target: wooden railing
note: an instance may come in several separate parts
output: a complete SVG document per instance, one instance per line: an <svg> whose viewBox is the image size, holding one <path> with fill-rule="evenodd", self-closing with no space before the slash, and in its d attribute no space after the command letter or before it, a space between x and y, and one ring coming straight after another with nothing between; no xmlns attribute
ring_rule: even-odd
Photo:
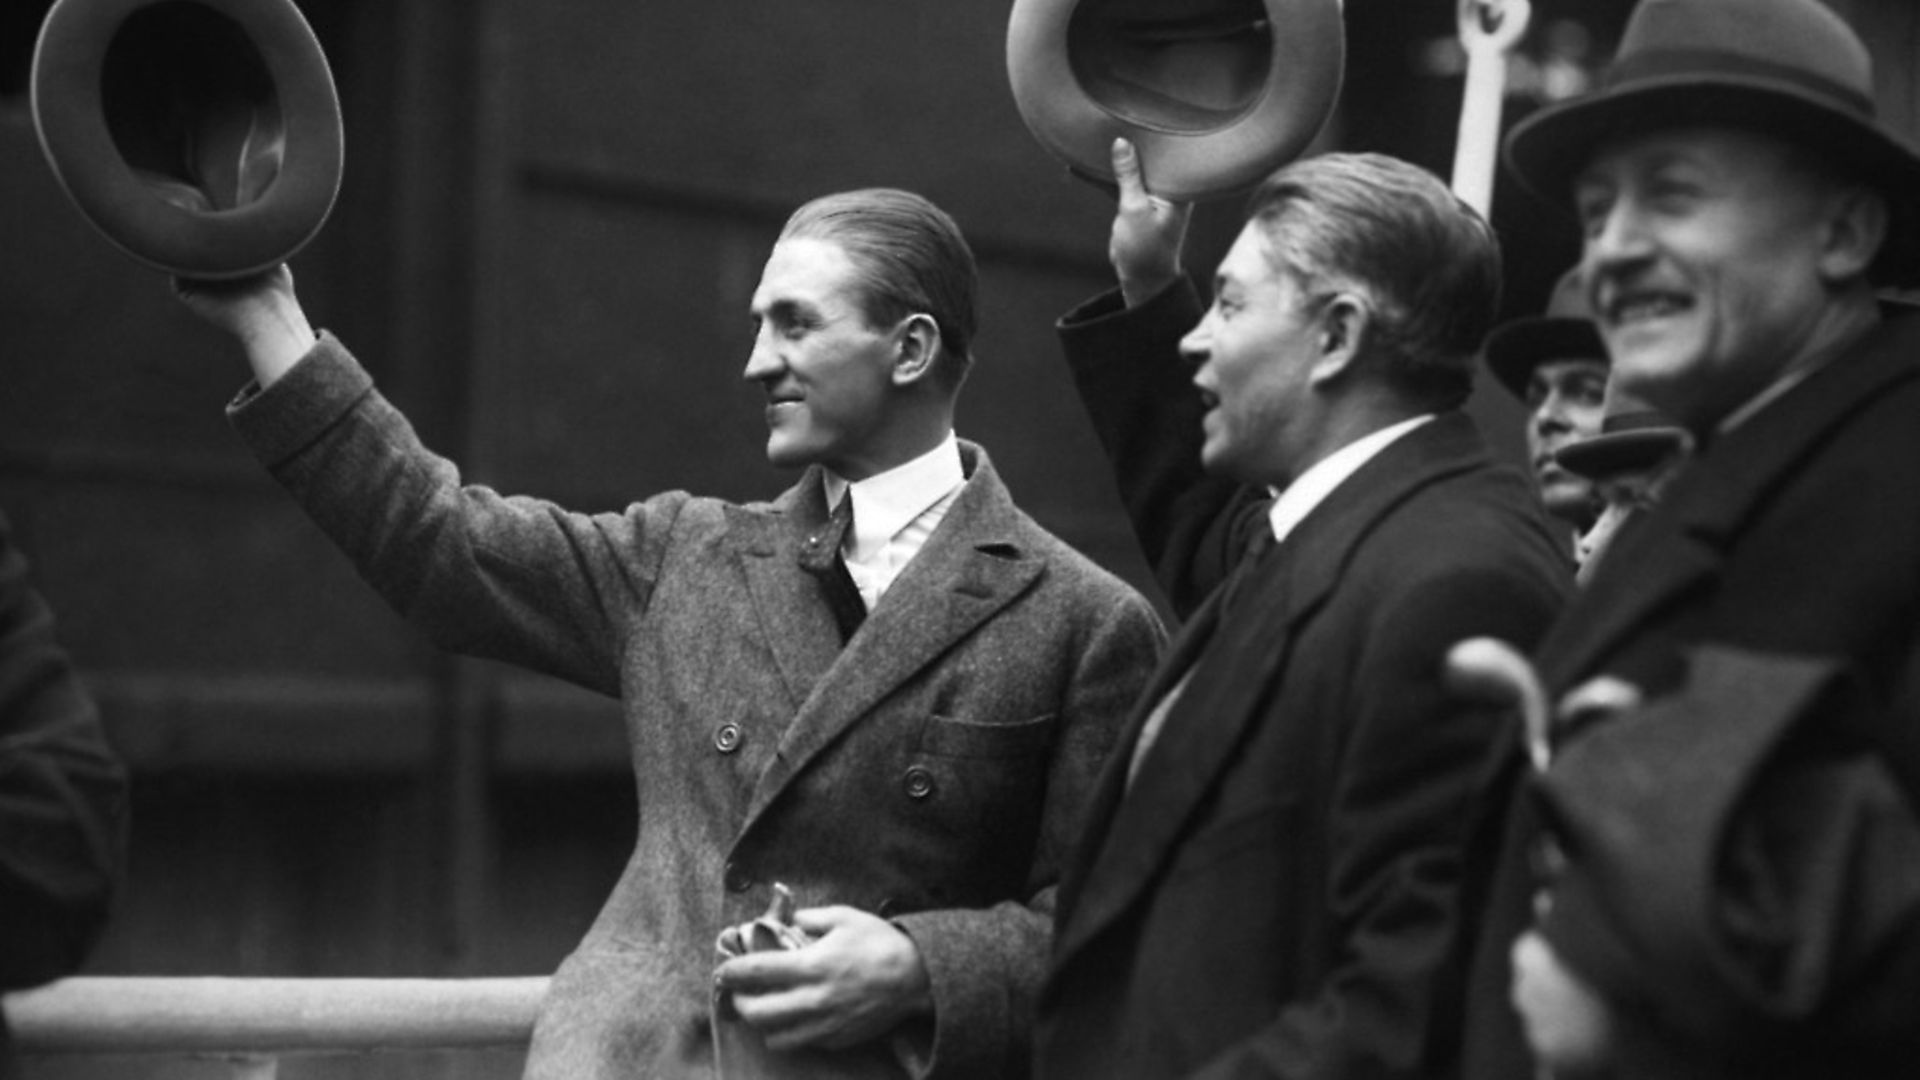
<svg viewBox="0 0 1920 1080"><path fill-rule="evenodd" d="M207 1076L272 1080L283 1055L525 1047L549 980L545 977L457 979L354 979L175 977L77 977L6 996L1 1003L16 1053L24 1057L153 1055L207 1059Z"/></svg>

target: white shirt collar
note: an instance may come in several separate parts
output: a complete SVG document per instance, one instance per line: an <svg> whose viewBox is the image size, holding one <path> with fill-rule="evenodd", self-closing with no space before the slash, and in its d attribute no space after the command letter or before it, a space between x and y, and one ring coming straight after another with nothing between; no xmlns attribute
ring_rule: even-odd
<svg viewBox="0 0 1920 1080"><path fill-rule="evenodd" d="M1282 540L1328 496L1371 459L1401 437L1434 419L1436 415L1429 412L1378 430L1349 443L1312 466L1276 496L1269 517L1276 541Z"/></svg>
<svg viewBox="0 0 1920 1080"><path fill-rule="evenodd" d="M853 536L842 544L849 559L859 559L885 544L926 511L965 482L964 471L956 437L950 430L943 441L925 454L865 480L851 483L828 470L823 477L828 508L838 507L842 493L850 492L853 499Z"/></svg>

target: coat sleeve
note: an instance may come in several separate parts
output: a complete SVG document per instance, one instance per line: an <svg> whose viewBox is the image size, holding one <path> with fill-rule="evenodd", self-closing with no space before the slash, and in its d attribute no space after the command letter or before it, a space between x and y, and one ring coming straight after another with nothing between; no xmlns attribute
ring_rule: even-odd
<svg viewBox="0 0 1920 1080"><path fill-rule="evenodd" d="M53 635L53 613L27 580L28 569L0 517L0 834L6 841L0 845L0 991L35 985L74 971L104 928L119 873L126 836L126 773L109 747L94 706Z"/></svg>
<svg viewBox="0 0 1920 1080"><path fill-rule="evenodd" d="M1201 463L1203 403L1191 381L1192 367L1179 357L1178 341L1200 318L1200 302L1191 284L1184 279L1132 310L1123 308L1117 291L1102 294L1065 315L1057 329L1080 396L1113 470L1123 505L1143 551L1178 615L1189 616L1225 577L1248 544L1271 499L1263 492L1205 474Z"/></svg>
<svg viewBox="0 0 1920 1080"><path fill-rule="evenodd" d="M229 418L245 442L393 608L445 649L516 663L611 695L619 692L619 654L632 613L645 609L674 520L689 500L682 492L663 495L619 514L577 515L541 500L502 496L487 486L464 483L455 464L425 448L406 419L375 390L369 376L336 340L324 334L319 345L290 372L265 391L249 390L229 408Z"/></svg>
<svg viewBox="0 0 1920 1080"><path fill-rule="evenodd" d="M1342 733L1323 843L1328 847L1327 900L1337 953L1327 974L1311 992L1282 1006L1274 1020L1247 1040L1226 1049L1196 1073L1208 1079L1285 1077L1289 1080L1430 1076L1434 1063L1453 1060L1474 914L1460 910L1462 884L1485 872L1494 853L1469 846L1469 822L1517 737L1505 713L1460 706L1443 686L1443 656L1460 639L1487 634L1527 647L1537 640L1561 605L1562 584L1547 576L1485 562L1427 573L1399 568L1410 580L1379 584L1381 603L1366 641L1358 643L1349 685L1351 722Z"/></svg>
<svg viewBox="0 0 1920 1080"><path fill-rule="evenodd" d="M914 1076L927 1078L1016 1077L1028 1074L1035 1005L1050 953L1055 895L1061 870L1083 827L1094 786L1128 712L1157 663L1166 638L1151 606L1134 591L1111 581L1101 612L1071 651L1079 660L1066 686L1057 741L1051 759L1045 805L1026 897L978 910L938 910L902 916L894 921L915 940L931 980L936 1015L929 1053L909 1063Z"/></svg>

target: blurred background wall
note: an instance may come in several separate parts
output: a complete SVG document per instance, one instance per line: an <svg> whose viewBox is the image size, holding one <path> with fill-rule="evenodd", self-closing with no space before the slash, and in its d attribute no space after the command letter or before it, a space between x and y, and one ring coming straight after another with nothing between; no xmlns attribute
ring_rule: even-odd
<svg viewBox="0 0 1920 1080"><path fill-rule="evenodd" d="M745 305L778 225L799 201L836 189L881 184L915 188L953 212L975 245L984 277L984 329L959 428L988 446L1019 501L1045 524L1142 587L1151 589L1053 343L1052 320L1110 280L1103 253L1111 205L1048 158L1020 124L1003 71L1007 0L697 0L305 0L341 90L347 137L346 189L324 233L293 265L308 311L348 342L428 439L481 482L599 510L673 486L745 500L774 494L789 480L765 466L758 392L740 380L750 338ZM46 0L9 0L0 19L0 496L136 778L131 872L115 926L88 968L97 974L448 975L548 973L583 932L622 865L634 829L634 796L614 704L496 665L444 657L388 612L241 449L221 417L245 370L237 351L175 304L166 279L111 250L67 205L39 153L26 104L27 61ZM1462 78L1451 0L1348 0L1348 85L1324 146L1395 153L1447 173ZM1622 0L1539 0L1506 108L1509 123L1551 96L1575 91L1610 50L1629 5ZM1570 224L1502 182L1493 215L1509 249L1508 314L1533 313L1577 250ZM1904 0L1837 0L1882 51L1883 98L1898 120L1912 123L1915 15ZM1237 228L1237 202L1201 209L1188 259L1205 277ZM1503 452L1518 455L1519 412L1490 387L1473 404Z"/></svg>

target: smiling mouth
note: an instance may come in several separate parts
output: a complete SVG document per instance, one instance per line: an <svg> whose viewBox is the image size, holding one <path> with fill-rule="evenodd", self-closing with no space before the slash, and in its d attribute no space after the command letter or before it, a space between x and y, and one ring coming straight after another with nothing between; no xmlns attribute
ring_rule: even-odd
<svg viewBox="0 0 1920 1080"><path fill-rule="evenodd" d="M1625 294L1610 301L1605 308L1608 323L1615 328L1627 328L1684 313L1692 308L1692 302L1683 295L1661 292Z"/></svg>

